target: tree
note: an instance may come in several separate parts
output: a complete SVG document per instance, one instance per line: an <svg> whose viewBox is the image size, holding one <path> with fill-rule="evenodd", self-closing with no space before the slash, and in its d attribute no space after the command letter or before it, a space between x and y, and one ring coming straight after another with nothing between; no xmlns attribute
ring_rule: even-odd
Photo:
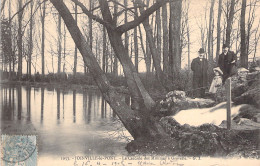
<svg viewBox="0 0 260 166"><path fill-rule="evenodd" d="M118 74L118 61L117 57L113 54L114 55L113 58L114 56L113 67L113 74L117 76ZM115 0L114 3L114 15L117 15L118 13L118 6L117 2L118 4L117 0ZM117 18L116 16L114 20L115 24L117 24Z"/></svg>
<svg viewBox="0 0 260 166"><path fill-rule="evenodd" d="M137 31L137 27L135 27L134 30L134 48L135 62L135 66L137 73L138 71L138 65L139 61L138 50L138 40ZM138 15L136 3L134 3L135 13L135 17L139 16Z"/></svg>
<svg viewBox="0 0 260 166"><path fill-rule="evenodd" d="M213 22L213 16L215 0L211 0L210 14L209 21L208 39L208 55L209 67L209 71L212 71L213 65L213 50L212 52L213 46L213 25L214 27Z"/></svg>
<svg viewBox="0 0 260 166"><path fill-rule="evenodd" d="M65 72L66 68L66 26L64 23L64 28L63 43L63 74Z"/></svg>
<svg viewBox="0 0 260 166"><path fill-rule="evenodd" d="M233 21L234 15L235 11L234 13L235 5L235 0L231 0L231 4L229 10L229 12L227 16L227 20L226 35L226 42L224 42L228 45L230 45L230 40L232 28Z"/></svg>
<svg viewBox="0 0 260 166"><path fill-rule="evenodd" d="M161 63L161 26L162 28L161 23L161 19L160 10L159 8L156 12L156 24L157 30L156 28L157 33L156 38L157 45L158 55L157 55L159 59L160 65ZM157 1L159 0L155 0Z"/></svg>
<svg viewBox="0 0 260 166"><path fill-rule="evenodd" d="M127 53L128 56L129 48L128 50L129 40L128 33L126 30L125 35L125 46ZM126 25L127 21L127 10L125 12L125 22L124 22ZM127 0L124 0L124 6L127 8Z"/></svg>
<svg viewBox="0 0 260 166"><path fill-rule="evenodd" d="M34 5L33 1L31 1L30 16L30 32L29 37L30 35L29 40L29 48L28 59L28 63L27 61L28 65L29 69L28 67L28 73L26 73L30 76L28 77L31 78L31 68L32 60L33 44L33 40L32 35L33 37L32 33L33 35L33 3Z"/></svg>
<svg viewBox="0 0 260 166"><path fill-rule="evenodd" d="M46 1L44 1L42 5L43 5L41 15L42 31L42 40L41 47L42 63L42 74L44 77L45 73L45 59L44 55L45 51L44 46L45 48L45 18L46 10L45 12L46 8Z"/></svg>
<svg viewBox="0 0 260 166"><path fill-rule="evenodd" d="M168 39L168 25L167 12L167 8L166 4L162 6L162 21L163 37L163 69L164 73L168 74L169 66L168 53L169 55Z"/></svg>
<svg viewBox="0 0 260 166"><path fill-rule="evenodd" d="M106 56L108 55L106 55L107 47L106 38L107 34L106 36L106 30L104 25L103 27L103 49L102 64L102 68L104 72L107 72L106 68L107 64L107 60Z"/></svg>
<svg viewBox="0 0 260 166"><path fill-rule="evenodd" d="M77 71L77 47L75 44L74 55L74 61L73 74L75 78ZM77 8L77 4L75 2L75 21L77 25L77 18L78 20L77 16L77 12L78 12Z"/></svg>
<svg viewBox="0 0 260 166"><path fill-rule="evenodd" d="M241 40L240 54L241 66L245 68L248 68L248 57L246 45L246 38L245 21L246 5L246 0L242 0L241 14L240 23Z"/></svg>
<svg viewBox="0 0 260 166"><path fill-rule="evenodd" d="M150 74L151 70L151 54L149 46L149 43L147 39L148 37L147 32L146 35L146 56L145 60L146 66L147 76ZM147 0L146 3L147 6L149 6L149 0ZM149 24L149 19L148 22Z"/></svg>
<svg viewBox="0 0 260 166"><path fill-rule="evenodd" d="M137 26L151 14L165 3L165 1L159 1L146 10L145 12L133 20L117 27L114 23L109 9L108 2L104 0L99 1L103 19L101 19L89 13L89 12L81 3L76 0L74 0L88 16L103 24L106 28L111 45L113 48L117 57L121 63L123 67L129 90L135 104L132 110L130 109L120 95L111 86L107 78L99 66L90 48L72 16L63 1L59 0L50 0L62 17L77 47L81 53L84 61L102 93L106 101L110 104L111 108L115 111L122 122L132 136L136 139L146 138L149 139L155 138L159 136L166 136L163 131L159 129L160 125L151 115L152 108L155 104L155 103L144 87L137 73L133 64L128 56L126 56L126 50L121 39L121 35L127 31Z"/></svg>
<svg viewBox="0 0 260 166"><path fill-rule="evenodd" d="M219 0L218 8L218 12L217 25L217 41L216 56L216 62L218 62L218 58L220 53L219 54L220 48L220 44L221 38L220 40L221 34L221 21L222 5L222 0Z"/></svg>
<svg viewBox="0 0 260 166"><path fill-rule="evenodd" d="M23 14L22 5L23 1L21 0L18 3L18 8L20 12L18 14L18 39L17 43L18 47L18 75L19 81L22 77L22 65L23 53L22 42L23 38L22 29L22 20Z"/></svg>
<svg viewBox="0 0 260 166"><path fill-rule="evenodd" d="M170 23L169 32L169 61L171 68L171 73L172 79L175 78L179 78L179 72L181 69L181 42L180 38L181 34L181 17L182 1L178 0L170 3L170 20L169 25Z"/></svg>
<svg viewBox="0 0 260 166"><path fill-rule="evenodd" d="M93 32L92 19L88 19L89 23L88 21L89 25L89 42L91 50L93 49L93 44L92 46L93 40ZM93 3L92 0L89 0L89 10L92 11L92 7ZM84 73L87 73L87 69L85 63L84 66Z"/></svg>
<svg viewBox="0 0 260 166"><path fill-rule="evenodd" d="M62 47L61 46L62 42L61 38L62 40L61 27L61 17L62 16L58 15L58 74L60 74L61 70L61 53Z"/></svg>

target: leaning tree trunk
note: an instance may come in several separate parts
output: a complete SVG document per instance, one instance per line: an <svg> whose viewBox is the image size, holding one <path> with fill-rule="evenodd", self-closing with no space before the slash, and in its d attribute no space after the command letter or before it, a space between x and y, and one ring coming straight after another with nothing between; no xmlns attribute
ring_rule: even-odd
<svg viewBox="0 0 260 166"><path fill-rule="evenodd" d="M105 100L109 103L111 107L116 113L126 128L132 136L136 139L140 139L144 138L149 139L154 138L159 135L161 136L165 136L165 133L161 130L157 130L161 127L151 118L150 112L145 106L142 110L136 111L130 109L119 94L111 86L107 78L99 66L94 55L93 54L83 35L77 25L70 12L64 3L60 0L51 0L51 2L58 11L62 17L74 41L82 56L84 61L102 93ZM125 75L130 74L135 69L133 64L126 64L126 62L131 62L130 58L122 55L118 57L118 53L125 53L122 41L120 37L120 34L108 28L108 33L110 40L113 39L111 42L117 56L124 67ZM110 18L111 14L106 12L109 12L107 2L100 2L103 17L109 16ZM136 80L138 76L132 73L134 80ZM130 92L134 90L130 83ZM119 44L116 46L113 44Z"/></svg>
<svg viewBox="0 0 260 166"><path fill-rule="evenodd" d="M114 50L116 55L121 63L124 71L127 82L128 88L133 90L129 91L134 102L132 104L132 108L137 110L141 109L144 105L148 108L149 108L153 107L155 103L154 102L151 97L146 90L139 77L134 65L133 64L131 60L127 55L125 47L123 45L121 37L122 33L114 30L116 26L113 23L113 21L107 2L103 0L99 0L102 14L104 21L111 23L110 25L113 28L107 27L108 38L109 37L111 45L112 46Z"/></svg>

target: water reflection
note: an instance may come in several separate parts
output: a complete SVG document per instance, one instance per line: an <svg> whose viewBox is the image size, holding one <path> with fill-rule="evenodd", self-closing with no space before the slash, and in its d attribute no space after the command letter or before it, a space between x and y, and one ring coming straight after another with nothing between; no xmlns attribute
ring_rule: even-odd
<svg viewBox="0 0 260 166"><path fill-rule="evenodd" d="M99 92L91 90L83 91L71 90L73 91L64 90L59 88L55 89L51 89L43 87L37 88L38 87L20 86L15 86L10 87L6 85L1 88L1 115L2 119L10 120L11 121L17 119L17 120L34 121L38 122L42 125L55 122L56 124L72 122L73 123L83 124L87 124L94 123L102 119L109 119L112 121L115 119L116 115L103 98ZM57 115L52 115L55 111ZM52 117L56 117L55 119Z"/></svg>
<svg viewBox="0 0 260 166"><path fill-rule="evenodd" d="M76 90L73 90L73 121L75 124L76 120Z"/></svg>
<svg viewBox="0 0 260 166"><path fill-rule="evenodd" d="M43 123L43 118L44 114L43 116L44 110L44 87L42 87L41 90L41 123Z"/></svg>
<svg viewBox="0 0 260 166"><path fill-rule="evenodd" d="M121 154L126 153L125 149L126 141L110 134L118 130L118 132L122 132L122 123L119 122L115 114L103 98L99 91L93 90L87 90L81 91L77 90L57 89L41 87L40 88L36 87L14 86L2 85L0 91L1 96L0 103L1 128L4 134L9 132L8 126L17 131L24 130L29 131L26 133L36 133L39 139L39 155L53 156L54 155L63 156L67 154L76 154L80 153L89 154ZM124 129L124 135L129 135L129 133Z"/></svg>
<svg viewBox="0 0 260 166"><path fill-rule="evenodd" d="M27 87L26 91L26 95L27 107L27 121L30 121L31 115L31 87Z"/></svg>
<svg viewBox="0 0 260 166"><path fill-rule="evenodd" d="M59 122L60 118L60 90L58 87L57 92L57 119Z"/></svg>
<svg viewBox="0 0 260 166"><path fill-rule="evenodd" d="M21 86L20 86L18 87L17 88L17 93L18 107L18 120L21 120L22 106L22 97Z"/></svg>

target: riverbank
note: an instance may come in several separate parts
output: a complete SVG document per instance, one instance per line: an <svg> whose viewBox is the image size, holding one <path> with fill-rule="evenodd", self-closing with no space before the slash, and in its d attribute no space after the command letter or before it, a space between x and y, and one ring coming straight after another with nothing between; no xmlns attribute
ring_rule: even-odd
<svg viewBox="0 0 260 166"><path fill-rule="evenodd" d="M98 86L94 85L81 84L77 84L65 82L39 82L21 81L16 81L2 80L0 83L2 85L9 85L14 86L18 85L23 86L28 86L38 88L45 87L43 88L53 89L58 88L61 90L75 90L79 91L84 90L99 90ZM114 87L121 93L128 94L128 91L126 87L124 86L117 86L119 87Z"/></svg>

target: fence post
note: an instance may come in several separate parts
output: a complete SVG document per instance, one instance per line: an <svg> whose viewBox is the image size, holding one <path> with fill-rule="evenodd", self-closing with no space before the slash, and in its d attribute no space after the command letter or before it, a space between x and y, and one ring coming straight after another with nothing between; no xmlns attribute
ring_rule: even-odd
<svg viewBox="0 0 260 166"><path fill-rule="evenodd" d="M227 81L227 85L226 89L227 95L227 129L230 130L231 126L231 78L228 78Z"/></svg>

